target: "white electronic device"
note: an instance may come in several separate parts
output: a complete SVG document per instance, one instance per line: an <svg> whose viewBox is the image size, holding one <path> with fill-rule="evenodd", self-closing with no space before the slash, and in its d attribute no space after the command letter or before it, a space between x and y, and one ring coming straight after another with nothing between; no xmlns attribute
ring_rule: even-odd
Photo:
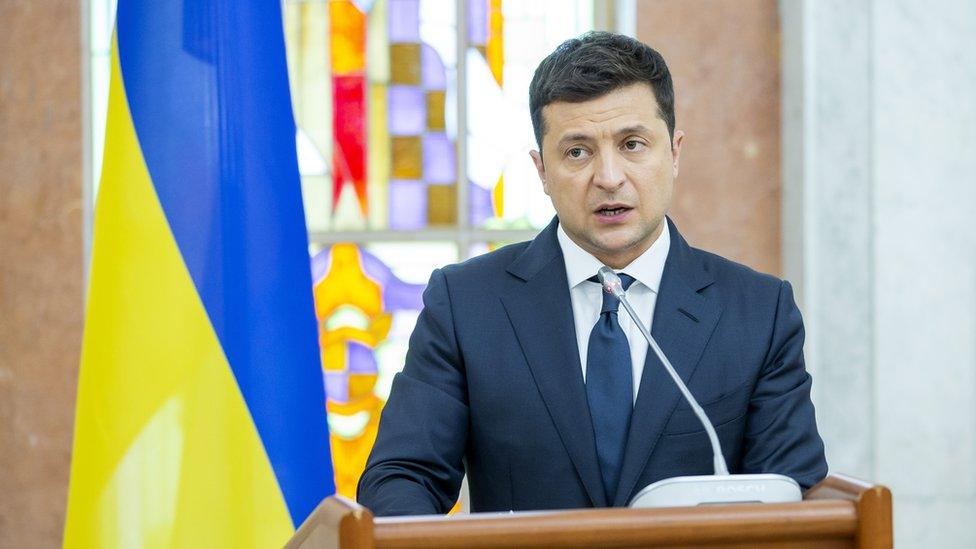
<svg viewBox="0 0 976 549"><path fill-rule="evenodd" d="M627 300L619 276L610 268L603 265L597 275L605 291L615 296L624 307L706 430L713 452L714 475L689 476L675 477L656 482L642 489L630 502L629 507L640 508L691 506L730 503L781 503L801 501L802 495L798 483L790 477L776 474L750 474L730 475L721 449L720 442L712 424L645 326Z"/></svg>
<svg viewBox="0 0 976 549"><path fill-rule="evenodd" d="M675 477L662 480L649 485L636 494L628 506L634 508L646 508L688 506L733 503L782 503L797 502L801 500L800 488L796 481L783 475L773 474L742 474L736 475L692 476Z"/></svg>

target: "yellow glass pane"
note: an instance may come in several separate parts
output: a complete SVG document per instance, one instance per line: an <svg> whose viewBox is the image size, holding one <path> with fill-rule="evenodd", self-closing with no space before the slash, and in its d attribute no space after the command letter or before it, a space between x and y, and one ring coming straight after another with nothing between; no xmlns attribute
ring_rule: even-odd
<svg viewBox="0 0 976 549"><path fill-rule="evenodd" d="M446 95L444 91L427 91L426 97L427 131L445 131L445 97Z"/></svg>
<svg viewBox="0 0 976 549"><path fill-rule="evenodd" d="M452 225L456 224L457 216L457 200L456 185L429 185L427 190L428 192L428 223L431 225Z"/></svg>
<svg viewBox="0 0 976 549"><path fill-rule="evenodd" d="M422 142L420 136L392 137L392 175L393 179L408 179L417 180L422 179Z"/></svg>
<svg viewBox="0 0 976 549"><path fill-rule="evenodd" d="M349 397L351 400L369 397L373 395L373 390L375 386L377 378L377 374L371 373L367 374L351 373L348 377Z"/></svg>
<svg viewBox="0 0 976 549"><path fill-rule="evenodd" d="M365 15L349 0L330 0L329 5L329 11L331 27L331 58L333 71L337 74L348 74L365 70L365 32L366 24Z"/></svg>
<svg viewBox="0 0 976 549"><path fill-rule="evenodd" d="M504 48L503 47L503 25L502 0L489 0L489 17L488 40L484 54L494 77L499 86L503 85Z"/></svg>
<svg viewBox="0 0 976 549"><path fill-rule="evenodd" d="M414 44L400 43L390 45L390 63L391 81L394 84L405 85L419 85L421 82L420 44Z"/></svg>

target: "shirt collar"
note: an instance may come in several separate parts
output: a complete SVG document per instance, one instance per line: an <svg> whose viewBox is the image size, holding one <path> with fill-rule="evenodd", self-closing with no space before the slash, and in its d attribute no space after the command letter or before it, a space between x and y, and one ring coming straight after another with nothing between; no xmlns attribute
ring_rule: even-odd
<svg viewBox="0 0 976 549"><path fill-rule="evenodd" d="M624 272L648 288L656 294L658 292L670 246L670 232L665 217L665 225L656 241L641 255L630 264L616 272ZM562 251L566 268L568 282L571 289L595 275L603 265L599 260L584 250L569 237L560 223L557 229L557 238Z"/></svg>

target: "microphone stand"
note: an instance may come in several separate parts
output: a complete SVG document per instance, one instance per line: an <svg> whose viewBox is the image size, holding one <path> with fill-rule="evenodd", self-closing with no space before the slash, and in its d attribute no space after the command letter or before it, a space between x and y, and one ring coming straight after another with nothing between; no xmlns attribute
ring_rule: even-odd
<svg viewBox="0 0 976 549"><path fill-rule="evenodd" d="M758 502L767 503L800 502L802 498L798 483L790 477L776 474L743 474L731 475L728 470L717 434L711 422L650 333L626 298L620 279L611 268L603 265L597 275L605 291L615 296L625 309L704 427L712 447L714 475L707 475L674 477L656 482L642 489L630 502L630 507L641 508L701 505L705 504Z"/></svg>

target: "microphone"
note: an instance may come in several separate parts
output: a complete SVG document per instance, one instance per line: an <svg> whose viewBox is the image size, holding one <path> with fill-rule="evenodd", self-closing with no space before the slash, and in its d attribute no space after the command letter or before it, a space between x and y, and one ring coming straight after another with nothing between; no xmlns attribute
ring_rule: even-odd
<svg viewBox="0 0 976 549"><path fill-rule="evenodd" d="M712 447L714 475L672 477L656 482L642 489L630 502L630 507L640 508L682 506L724 503L762 502L767 503L797 502L802 499L798 483L790 477L776 474L748 474L730 475L717 434L711 422L626 298L620 278L610 267L602 266L597 275L605 291L618 299L704 427Z"/></svg>

